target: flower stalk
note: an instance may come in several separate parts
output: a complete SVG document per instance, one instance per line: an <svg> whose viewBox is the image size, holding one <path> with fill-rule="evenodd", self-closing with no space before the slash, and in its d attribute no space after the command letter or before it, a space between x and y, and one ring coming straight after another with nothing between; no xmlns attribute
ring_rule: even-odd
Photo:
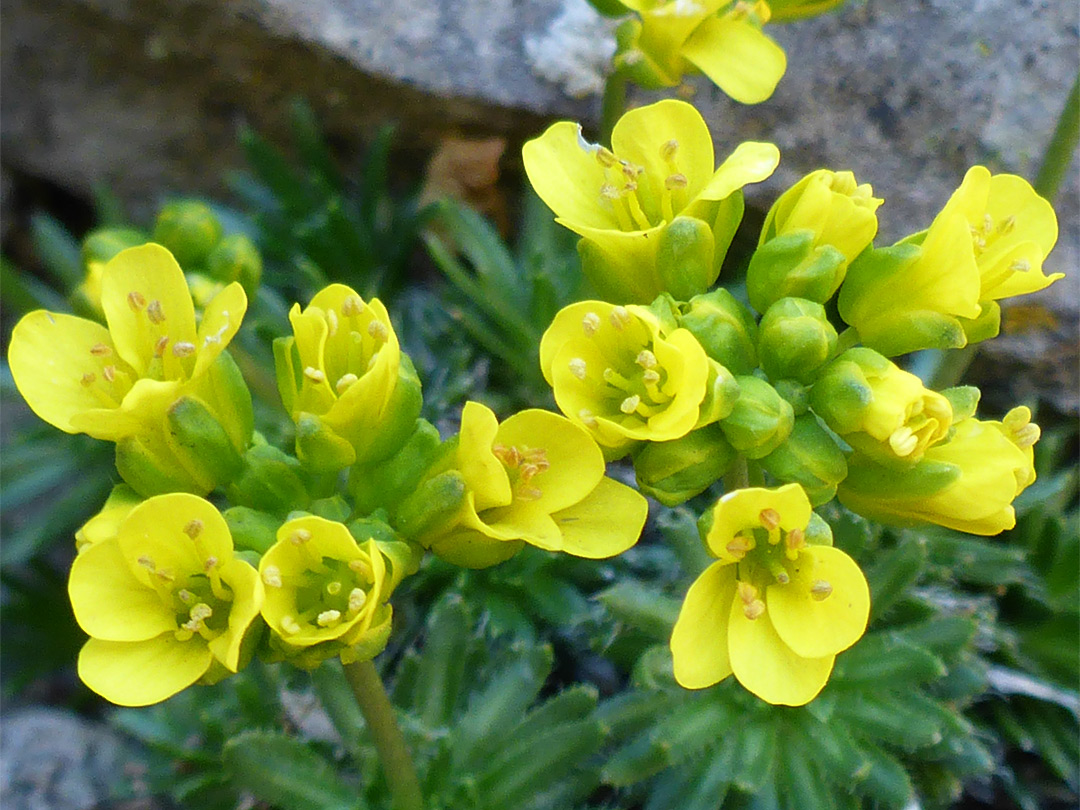
<svg viewBox="0 0 1080 810"><path fill-rule="evenodd" d="M345 676L371 732L392 797L392 810L423 810L423 799L415 768L408 748L394 715L394 711L379 675L371 660L355 662L344 666Z"/></svg>

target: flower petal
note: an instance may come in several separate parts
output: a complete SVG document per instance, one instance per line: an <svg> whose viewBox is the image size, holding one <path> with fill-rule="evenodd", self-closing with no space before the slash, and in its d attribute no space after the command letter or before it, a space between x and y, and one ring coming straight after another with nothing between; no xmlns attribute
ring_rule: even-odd
<svg viewBox="0 0 1080 810"><path fill-rule="evenodd" d="M117 381L110 385L102 376L102 367L111 363L126 374L131 374L131 369L116 357L112 339L107 329L93 321L65 314L36 310L20 320L13 330L8 356L11 372L18 390L32 410L46 422L68 433L84 432L85 428L71 424L73 417L90 412L102 414L103 420L100 431L87 431L96 438L111 439L134 427L129 420L116 418L115 410L126 392ZM90 351L100 345L109 352L109 362L105 363ZM94 375L91 384L83 384L91 379L85 375Z"/></svg>
<svg viewBox="0 0 1080 810"><path fill-rule="evenodd" d="M722 200L748 184L762 181L770 177L779 163L780 155L778 148L773 143L748 141L739 144L729 157L716 169L708 183L696 197L700 200Z"/></svg>
<svg viewBox="0 0 1080 810"><path fill-rule="evenodd" d="M731 606L728 632L731 666L736 678L743 686L766 702L776 705L802 706L813 699L825 685L832 670L835 659L833 655L815 658L805 658L798 655L779 637L767 612L753 620L746 617L741 600L734 600Z"/></svg>
<svg viewBox="0 0 1080 810"><path fill-rule="evenodd" d="M115 540L105 540L86 548L73 562L69 578L68 591L76 619L86 634L99 639L122 642L142 641L177 629L175 614L163 602L156 591L136 577Z"/></svg>
<svg viewBox="0 0 1080 810"><path fill-rule="evenodd" d="M665 180L674 173L682 174L688 182L683 193L686 200L694 200L709 181L715 167L713 144L707 125L694 105L676 99L668 99L629 111L615 124L612 134L612 149L618 157L645 169L638 177L638 197L646 214L654 225L662 220L661 201L665 193ZM675 206L674 214L678 214L682 206Z"/></svg>
<svg viewBox="0 0 1080 810"><path fill-rule="evenodd" d="M725 16L706 19L696 29L683 46L681 54L733 99L744 104L756 104L770 98L786 69L786 56L782 48L750 22Z"/></svg>
<svg viewBox="0 0 1080 810"><path fill-rule="evenodd" d="M550 514L576 504L592 492L603 477L605 468L602 453L587 431L562 416L539 409L529 409L513 415L500 425L495 439L497 444L525 449L543 449L549 468L533 476L529 483L542 493L533 503Z"/></svg>
<svg viewBox="0 0 1080 810"><path fill-rule="evenodd" d="M160 245L151 243L121 251L104 267L102 281L102 306L119 355L133 367L140 376L145 376L154 357L156 340L162 335L167 335L172 346L179 342L195 344L196 336L194 307L183 272L170 252ZM163 320L152 323L147 310L155 301ZM163 357L168 363L176 359L168 350ZM142 303L133 304L133 297Z"/></svg>
<svg viewBox="0 0 1080 810"><path fill-rule="evenodd" d="M79 676L88 687L112 703L123 706L145 706L163 701L196 682L208 669L213 657L207 645L200 639L193 639L186 642L177 641L170 632L148 640L132 642L106 641L91 638L83 647L78 660Z"/></svg>
<svg viewBox="0 0 1080 810"><path fill-rule="evenodd" d="M169 493L150 498L134 508L121 524L118 533L118 543L128 565L139 580L150 586L151 572L139 560L149 559L157 570L177 577L205 571L207 562L211 557L223 565L233 558L232 538L225 520L213 505L201 497L185 493Z"/></svg>
<svg viewBox="0 0 1080 810"><path fill-rule="evenodd" d="M221 568L222 581L232 590L233 599L229 612L228 627L221 635L209 642L209 648L214 657L233 673L238 670L241 646L245 636L252 623L259 614L264 600L264 585L255 568L245 561L235 558Z"/></svg>
<svg viewBox="0 0 1080 810"><path fill-rule="evenodd" d="M207 370L230 342L239 329L247 307L247 297L241 285L234 281L218 293L205 309L202 320L199 326L197 340L198 356L192 376L197 377Z"/></svg>
<svg viewBox="0 0 1080 810"><path fill-rule="evenodd" d="M815 658L839 653L854 644L864 633L869 615L870 597L866 579L858 565L846 554L837 548L825 546L807 546L789 569L791 580L788 584L773 584L767 588L766 606L777 634L796 654L806 658ZM833 590L824 600L817 600L810 590L819 582L827 583Z"/></svg>
<svg viewBox="0 0 1080 810"><path fill-rule="evenodd" d="M676 681L685 688L692 689L704 688L719 682L733 672L729 656L728 625L736 592L736 566L722 562L714 562L692 584L683 603L670 640Z"/></svg>
<svg viewBox="0 0 1080 810"><path fill-rule="evenodd" d="M610 205L604 206L600 193L601 188L607 180L605 169L596 157L596 146L582 139L580 125L567 121L552 124L540 137L529 141L523 146L522 156L527 176L535 191L569 229L577 231L579 226L618 230L619 224Z"/></svg>
<svg viewBox="0 0 1080 810"><path fill-rule="evenodd" d="M812 509L806 494L799 484L787 484L776 489L754 488L738 489L723 495L713 507L713 521L705 541L712 554L723 560L735 561L725 547L743 530L763 527L760 516L765 509L773 509L779 516L779 527L786 532L795 529L805 529L809 523Z"/></svg>
<svg viewBox="0 0 1080 810"><path fill-rule="evenodd" d="M633 546L639 537L648 514L648 504L645 498L633 489L604 476L593 491L582 501L551 516L562 533L561 550L572 555L592 559L600 559L615 556Z"/></svg>
<svg viewBox="0 0 1080 810"><path fill-rule="evenodd" d="M474 504L477 512L490 508L509 505L513 499L510 483L506 469L492 451L499 429L498 421L493 411L479 402L470 401L465 404L462 414L460 436L457 454L458 464L467 485L474 494Z"/></svg>

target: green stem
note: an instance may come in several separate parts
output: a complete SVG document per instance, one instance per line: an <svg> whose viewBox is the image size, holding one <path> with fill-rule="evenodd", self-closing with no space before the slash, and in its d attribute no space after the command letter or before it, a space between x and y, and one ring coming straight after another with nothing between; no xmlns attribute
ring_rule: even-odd
<svg viewBox="0 0 1080 810"><path fill-rule="evenodd" d="M749 487L749 474L747 461L744 457L740 456L729 470L723 477L723 484L725 493L733 492L738 489Z"/></svg>
<svg viewBox="0 0 1080 810"><path fill-rule="evenodd" d="M845 351L858 345L859 337L857 332L854 327L848 327L839 333L834 355L842 354Z"/></svg>
<svg viewBox="0 0 1080 810"><path fill-rule="evenodd" d="M600 143L610 147L611 143L611 135L615 124L624 113L626 108L626 79L622 74L616 71L608 76L606 81L602 104L602 111Z"/></svg>
<svg viewBox="0 0 1080 810"><path fill-rule="evenodd" d="M393 708L374 664L370 660L345 665L344 672L373 738L392 796L391 807L395 810L423 810L423 799L415 768L403 736L396 720Z"/></svg>
<svg viewBox="0 0 1080 810"><path fill-rule="evenodd" d="M959 349L944 351L937 367L932 374L929 387L934 390L939 391L959 384L975 357L977 350L977 345L969 345Z"/></svg>
<svg viewBox="0 0 1080 810"><path fill-rule="evenodd" d="M1034 185L1035 190L1043 197L1052 202L1056 196L1070 164L1080 139L1080 74L1077 75L1054 132L1044 154L1042 163Z"/></svg>

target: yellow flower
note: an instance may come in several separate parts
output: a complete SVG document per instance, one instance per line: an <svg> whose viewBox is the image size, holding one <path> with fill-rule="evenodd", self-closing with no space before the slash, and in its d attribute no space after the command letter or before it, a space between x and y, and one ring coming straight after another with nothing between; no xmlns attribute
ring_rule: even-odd
<svg viewBox="0 0 1080 810"><path fill-rule="evenodd" d="M614 62L616 69L643 86L651 88L677 86L685 74L701 72L734 100L747 104L759 103L769 98L786 70L786 57L783 50L760 30L770 19L770 6L762 0L753 2L717 0L619 0L623 5L637 13L637 17L626 21L617 32L618 48Z"/></svg>
<svg viewBox="0 0 1080 810"><path fill-rule="evenodd" d="M852 172L834 172L823 169L809 174L782 194L769 211L759 239L759 251L748 273L747 285L751 304L763 313L771 303L785 296L795 296L823 303L829 300L843 281L849 265L872 241L878 229L876 210L884 201L874 197L870 184L858 184ZM762 247L782 236L782 241L774 242L762 251Z"/></svg>
<svg viewBox="0 0 1080 810"><path fill-rule="evenodd" d="M190 494L172 493L156 496L135 507L121 522L114 537L86 547L73 562L69 582L69 594L77 622L91 637L79 654L79 677L98 694L119 705L142 706L162 701L197 681L240 669L243 638L259 614L264 592L254 567L234 556L233 542L225 521L211 503Z"/></svg>
<svg viewBox="0 0 1080 810"><path fill-rule="evenodd" d="M1002 422L967 419L958 422L952 439L929 448L921 462L910 469L898 470L880 467L865 459L855 457L849 461L849 475L839 487L838 497L845 506L869 518L893 525L906 526L932 524L984 536L994 535L1015 525L1014 499L1035 480L1033 446L1040 436L1039 427L1030 421L1030 411L1025 406L1010 410Z"/></svg>
<svg viewBox="0 0 1080 810"><path fill-rule="evenodd" d="M967 173L961 185L946 204L939 217L947 217L957 212L967 224L980 277L980 302L1037 292L1064 276L1063 272L1045 276L1041 265L1057 240L1058 228L1056 215L1050 203L1036 193L1030 184L1020 176L1006 174L992 175L984 166L973 166Z"/></svg>
<svg viewBox="0 0 1080 810"><path fill-rule="evenodd" d="M705 267L695 292L703 292L715 279L742 212L741 187L768 178L780 160L777 148L769 143L745 142L716 170L712 140L704 120L692 105L676 100L667 100L627 112L616 124L612 135L613 151L583 140L580 125L565 121L553 124L542 136L525 144L522 153L526 171L535 191L556 214L558 222L583 237L602 258L584 263L584 270L601 295L620 302L649 303L668 286L657 263L659 246L671 224L679 219L684 238L693 241L693 252Z"/></svg>
<svg viewBox="0 0 1080 810"><path fill-rule="evenodd" d="M141 432L149 422L156 428L163 407L172 403L185 387L206 373L237 332L246 309L246 297L240 284L231 284L209 304L201 322L196 328L194 308L182 271L168 251L153 243L121 251L103 270L101 302L109 327L75 316L39 310L29 313L15 326L9 350L9 362L18 390L40 418L68 433L83 433L113 441Z"/></svg>
<svg viewBox="0 0 1080 810"><path fill-rule="evenodd" d="M144 501L130 486L121 484L114 487L100 511L86 522L75 534L76 546L79 551L104 540L115 538L120 524L134 508Z"/></svg>
<svg viewBox="0 0 1080 810"><path fill-rule="evenodd" d="M890 357L924 348L956 348L997 335L1000 323L999 299L1042 290L1064 274L1043 275L1042 263L1057 239L1057 221L1052 206L1016 175L991 175L984 166L970 168L963 182L927 230L914 235L885 250L866 252L849 270L838 300L841 317L856 329L862 342Z"/></svg>
<svg viewBox="0 0 1080 810"><path fill-rule="evenodd" d="M846 0L769 0L773 22L784 22L816 15L826 12L843 4Z"/></svg>
<svg viewBox="0 0 1080 810"><path fill-rule="evenodd" d="M375 460L392 452L414 426L420 407L420 386L410 362L402 351L384 305L376 298L366 304L357 293L345 285L333 284L320 291L303 311L297 303L289 313L295 337L279 338L274 343L279 391L287 411L297 423L310 414L338 440L351 446L356 456L347 461ZM304 449L298 442L298 450L303 461Z"/></svg>
<svg viewBox="0 0 1080 810"><path fill-rule="evenodd" d="M469 401L464 408L455 462L467 485L465 502L457 519L442 531L420 540L441 558L466 567L484 567L510 558L526 543L545 549L593 559L615 556L635 544L644 525L648 509L646 499L631 488L606 477L602 452L586 431L557 414L535 409L523 410L499 424L494 412L479 403Z"/></svg>
<svg viewBox="0 0 1080 810"><path fill-rule="evenodd" d="M383 649L389 636L392 608L386 603L394 582L388 570L387 561L373 538L359 544L344 525L314 516L292 519L279 529L276 542L260 560L259 575L267 590L262 615L272 631L271 645L292 663L309 670L330 657L339 656L345 663L370 659Z"/></svg>
<svg viewBox="0 0 1080 810"><path fill-rule="evenodd" d="M903 370L874 350L858 347L849 350L827 365L810 391L810 402L814 412L855 449L880 463L910 465L920 460L928 448L946 438L953 419L952 406L943 395L925 388L918 377Z"/></svg>
<svg viewBox="0 0 1080 810"><path fill-rule="evenodd" d="M807 545L813 512L800 486L792 484L773 490L756 488L737 490L722 497L704 519L707 548L720 559L708 567L690 587L670 639L676 680L687 689L710 687L731 674L752 693L772 704L798 706L810 702L826 684L837 654L854 644L864 633L869 613L869 589L860 568L847 554L829 545Z"/></svg>
<svg viewBox="0 0 1080 810"><path fill-rule="evenodd" d="M648 309L634 305L616 306L600 301L585 301L563 308L541 339L540 360L544 377L552 385L558 407L574 422L584 427L612 458L626 452L636 441L663 441L680 438L697 426L709 375L709 362L702 347L687 329L678 328L665 335L656 316Z"/></svg>

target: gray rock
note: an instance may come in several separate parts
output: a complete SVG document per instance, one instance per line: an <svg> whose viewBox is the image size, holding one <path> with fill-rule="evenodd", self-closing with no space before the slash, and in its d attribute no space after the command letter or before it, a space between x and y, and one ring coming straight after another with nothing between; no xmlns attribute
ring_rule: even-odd
<svg viewBox="0 0 1080 810"><path fill-rule="evenodd" d="M97 806L111 797L113 785L125 770L126 760L120 742L106 727L91 723L67 712L46 708L24 708L5 713L0 733L0 805L7 810L82 810Z"/></svg>

